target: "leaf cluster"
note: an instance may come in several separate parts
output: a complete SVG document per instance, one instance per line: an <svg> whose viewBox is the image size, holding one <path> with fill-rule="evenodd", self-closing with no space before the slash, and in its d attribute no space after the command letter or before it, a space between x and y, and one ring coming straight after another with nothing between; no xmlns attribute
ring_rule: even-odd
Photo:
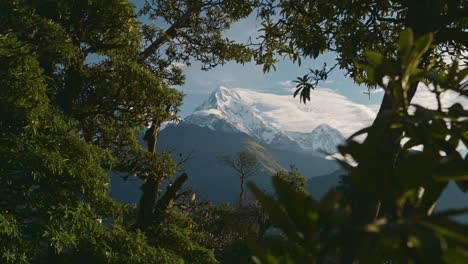
<svg viewBox="0 0 468 264"><path fill-rule="evenodd" d="M458 150L459 145L467 146L465 141L467 113L462 105L457 103L447 107L441 106L439 93L448 90L459 93L460 98L465 96L463 82L466 78L467 71L456 63L435 76L432 65L422 63L422 58L432 43L431 34L415 39L410 29L402 32L396 47L398 55L389 58L377 52L366 52L368 64L360 64L367 76L363 81L368 85L380 85L392 99L393 106L387 113L386 122L380 122L358 132L349 138L346 145L340 147L341 155L358 164L353 166L346 160L341 161L349 174L344 181L347 185L330 193L320 202L314 201L311 196L296 189L280 178L275 178L273 182L278 198L263 193L254 185L250 186L271 219L273 225L280 230L280 234L253 246L256 252L255 259L258 263L349 263L356 261L367 263L394 262L400 263L463 263L467 258L467 225L454 220L453 216L467 214L467 209L435 212L437 200L451 179L466 192L467 156L463 157ZM433 96L440 102L437 110L427 109L418 105L408 108L407 94L410 86L421 81L432 87ZM380 140L389 133L397 133L398 137L395 145L397 156L393 156L394 150L379 151ZM363 142L355 140L356 135L367 134ZM421 146L421 151L413 150L414 146ZM384 77L388 80L386 84L382 81Z"/></svg>

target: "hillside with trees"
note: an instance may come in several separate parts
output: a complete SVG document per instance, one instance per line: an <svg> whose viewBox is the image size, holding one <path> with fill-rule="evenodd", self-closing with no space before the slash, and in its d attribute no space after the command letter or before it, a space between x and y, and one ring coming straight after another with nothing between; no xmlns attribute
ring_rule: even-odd
<svg viewBox="0 0 468 264"><path fill-rule="evenodd" d="M281 0L152 0L137 3L126 0L5 0L0 5L0 263L389 263L466 263L468 259L468 226L455 218L468 213L468 208L437 210L437 200L450 183L465 192L468 188L468 156L459 153L459 146L468 147L468 110L464 104L442 105L440 95L448 91L467 98L468 4L461 0L367 0L363 1ZM275 192L267 192L247 180L255 173L262 158L242 150L220 159L234 169L230 175L241 189L237 203L218 205L203 200L186 185L191 176L180 169L183 162L175 161L169 151L158 151L158 142L164 122L178 121L183 95L177 88L185 82L183 70L178 64L189 66L196 61L207 71L230 61L242 64L252 62L263 67L264 73L274 69L279 60L289 59L298 64L329 52L336 53L336 64L298 74L294 96L306 105L314 95L314 89L335 69L343 69L350 78L370 89L381 88L386 92L373 125L358 130L340 146L340 185L319 199L314 199L307 191L306 180L295 167L270 173ZM111 175L139 179L141 194L136 205L122 203L110 196ZM260 35L243 44L223 35L233 24L250 16L261 22ZM418 86L429 90L439 104L435 110L411 103ZM246 200L247 187L255 196Z"/></svg>

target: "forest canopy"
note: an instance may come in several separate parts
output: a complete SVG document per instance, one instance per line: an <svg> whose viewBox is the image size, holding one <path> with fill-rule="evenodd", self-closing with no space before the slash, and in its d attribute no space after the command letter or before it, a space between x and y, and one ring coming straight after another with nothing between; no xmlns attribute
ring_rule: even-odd
<svg viewBox="0 0 468 264"><path fill-rule="evenodd" d="M60 1L8 0L0 3L0 263L398 263L464 263L468 258L467 225L454 220L454 216L468 213L468 208L438 212L434 211L439 196L450 180L466 193L468 189L468 157L457 150L461 145L468 147L468 112L463 104L442 105L440 95L449 90L461 98L467 98L467 45L468 35L467 3L461 0L356 1L198 0L147 0L137 9L132 1L114 0L64 0ZM241 192L238 206L203 203L186 186L191 174L181 173L170 152L157 152L156 148L163 122L177 121L183 95L177 88L185 82L183 70L176 64L199 62L206 71L230 61L243 64L253 62L270 72L281 59L289 59L298 64L303 60L316 58L328 51L337 55L336 65L311 70L297 80L296 96L305 104L314 95L313 89L335 69L340 68L355 81L371 89L378 87L386 92L373 126L355 132L339 150L345 159L339 161L346 172L339 187L317 202L304 190L305 180L296 170L277 172L272 178L276 193L266 193L253 184L248 184L257 199L247 202ZM120 203L110 196L110 174L118 174L142 179L140 202L136 206ZM260 36L242 44L222 34L238 21L253 16L261 22ZM438 109L432 110L411 103L417 88L422 86L429 89L438 103ZM358 135L365 135L365 141L355 140ZM422 151L414 151L414 146L423 146ZM245 174L240 185L244 188Z"/></svg>

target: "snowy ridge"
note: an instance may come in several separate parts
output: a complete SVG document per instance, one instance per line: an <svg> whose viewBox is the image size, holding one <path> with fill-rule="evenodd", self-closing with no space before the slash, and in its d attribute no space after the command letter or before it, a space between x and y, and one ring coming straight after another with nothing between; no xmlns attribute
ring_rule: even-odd
<svg viewBox="0 0 468 264"><path fill-rule="evenodd" d="M227 132L239 132L247 134L263 143L271 145L273 148L336 154L336 146L343 142L346 138L355 132L372 124L379 106L365 105L355 103L331 90L325 89L317 89L313 91L310 102L304 105L290 95L280 95L239 88L228 88L221 86L212 93L205 102L201 105L189 116L182 121L214 130L219 130ZM412 103L417 104L433 109L437 107L434 95L429 92L427 88L420 85ZM468 105L468 100L453 93L443 93L442 98L442 107L447 107L457 102L465 106ZM465 155L467 151L465 146L460 146L460 152Z"/></svg>
<svg viewBox="0 0 468 264"><path fill-rule="evenodd" d="M305 149L309 149L318 152L322 152L326 154L333 154L337 152L337 146L344 143L345 137L337 130L333 128L326 124L321 124L312 130L311 133L291 132L287 133Z"/></svg>
<svg viewBox="0 0 468 264"><path fill-rule="evenodd" d="M310 101L306 106L290 96L262 93L246 89L218 87L205 102L196 109L192 115L187 117L182 121L216 130L245 133L264 143L280 148L292 149L318 152L335 153L337 145L343 142L345 137L370 124L375 117L375 113L363 105L354 103L330 90L316 90Z"/></svg>
<svg viewBox="0 0 468 264"><path fill-rule="evenodd" d="M301 103L290 95L280 95L268 93L264 93L242 88L227 88L221 86L212 93L209 98L190 115L182 121L214 130L230 132L241 132L275 148L326 153L336 153L336 146L343 142L345 138L357 131L372 124L378 110L376 106L358 104L331 90L325 89L318 89L314 90L310 101L306 105ZM429 92L427 88L422 85L418 90L412 103L421 105L432 109L436 108L437 104L434 95ZM466 107L468 100L453 93L443 93L442 98L442 107L447 107L456 102L460 103ZM466 147L460 146L460 152L466 153Z"/></svg>

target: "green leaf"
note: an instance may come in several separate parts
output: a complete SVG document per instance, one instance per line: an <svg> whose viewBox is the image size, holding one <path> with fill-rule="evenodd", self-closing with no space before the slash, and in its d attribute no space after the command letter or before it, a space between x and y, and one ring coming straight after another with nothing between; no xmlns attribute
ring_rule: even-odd
<svg viewBox="0 0 468 264"><path fill-rule="evenodd" d="M414 39L413 38L413 30L410 28L408 28L400 33L399 39L397 43L397 49L400 53L401 54L407 53L409 49L413 46Z"/></svg>
<svg viewBox="0 0 468 264"><path fill-rule="evenodd" d="M290 238L299 242L300 238L297 232L291 225L287 214L284 209L280 206L278 202L276 201L270 196L261 191L255 184L249 183L248 185L251 190L255 196L260 202L268 214L271 220L273 225L281 230Z"/></svg>
<svg viewBox="0 0 468 264"><path fill-rule="evenodd" d="M468 229L466 226L453 221L447 218L439 218L433 217L427 220L422 220L418 223L428 228L445 237L452 239L456 242L468 247Z"/></svg>
<svg viewBox="0 0 468 264"><path fill-rule="evenodd" d="M464 181L468 181L468 176L467 161L462 159L445 159L440 165L436 167L434 171L435 177L437 181L445 181L454 180L458 182Z"/></svg>
<svg viewBox="0 0 468 264"><path fill-rule="evenodd" d="M283 205L292 221L297 224L301 231L310 231L308 228L309 224L307 220L307 214L316 208L316 203L309 194L299 190L292 185L287 183L280 177L273 177L273 185L279 197L279 202Z"/></svg>
<svg viewBox="0 0 468 264"><path fill-rule="evenodd" d="M433 40L433 34L431 33L424 35L417 39L415 45L415 49L419 54L420 56L428 50Z"/></svg>
<svg viewBox="0 0 468 264"><path fill-rule="evenodd" d="M449 264L456 263L465 263L468 258L468 250L464 248L460 247L451 247L447 249L447 250L443 255L443 259L445 263Z"/></svg>
<svg viewBox="0 0 468 264"><path fill-rule="evenodd" d="M297 95L302 89L302 87L299 87L299 89L298 87L294 93L293 97L295 98Z"/></svg>
<svg viewBox="0 0 468 264"><path fill-rule="evenodd" d="M382 64L385 60L384 56L381 54L377 52L371 51L366 51L365 54L366 57L369 62L375 66L378 66Z"/></svg>

